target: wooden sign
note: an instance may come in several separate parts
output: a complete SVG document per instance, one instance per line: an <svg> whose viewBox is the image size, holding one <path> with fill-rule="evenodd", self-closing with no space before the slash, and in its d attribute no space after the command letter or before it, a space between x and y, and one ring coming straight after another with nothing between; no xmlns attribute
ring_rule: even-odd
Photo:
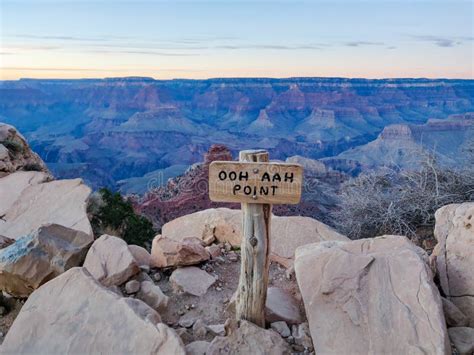
<svg viewBox="0 0 474 355"><path fill-rule="evenodd" d="M267 204L296 204L300 202L303 179L303 170L301 166L296 164L275 163L238 162L224 161L215 161L210 164L209 173L209 196L212 201L221 202L233 202Z"/></svg>

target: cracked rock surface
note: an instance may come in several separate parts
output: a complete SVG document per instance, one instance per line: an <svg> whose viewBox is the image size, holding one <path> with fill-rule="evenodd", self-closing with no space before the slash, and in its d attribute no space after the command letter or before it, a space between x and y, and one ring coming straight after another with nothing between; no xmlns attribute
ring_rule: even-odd
<svg viewBox="0 0 474 355"><path fill-rule="evenodd" d="M432 263L435 264L439 276L441 287L447 298L457 306L469 319L469 326L474 328L474 274L473 270L474 260L474 203L453 204L442 207L435 214L436 219L435 236L438 242L432 256Z"/></svg>
<svg viewBox="0 0 474 355"><path fill-rule="evenodd" d="M427 255L403 236L384 236L371 239L367 239L348 242L324 242L299 248L296 252L295 268L298 284L302 293L314 346L318 353L334 353L379 354L383 353L438 354L450 353L450 345L443 313L441 298L437 289L432 280L432 274L427 262Z"/></svg>

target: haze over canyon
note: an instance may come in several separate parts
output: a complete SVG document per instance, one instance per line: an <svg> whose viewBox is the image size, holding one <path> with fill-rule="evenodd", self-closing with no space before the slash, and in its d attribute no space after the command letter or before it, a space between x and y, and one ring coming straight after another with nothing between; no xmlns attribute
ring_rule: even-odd
<svg viewBox="0 0 474 355"><path fill-rule="evenodd" d="M146 193L151 183L155 187L165 183L169 178L182 174L190 165L201 161L212 144L225 144L235 156L240 149L257 148L269 149L271 158L284 160L295 155L321 160L327 168L354 175L360 170L385 165L416 166L422 152L435 151L442 164L453 167L465 164L462 152L474 138L474 80L458 80L398 79L376 80L331 78L169 80L155 80L150 78L131 77L127 78L68 80L43 80L27 79L0 82L0 121L16 126L26 136L32 147L43 159L57 178L81 177L95 189L105 186L128 193Z"/></svg>

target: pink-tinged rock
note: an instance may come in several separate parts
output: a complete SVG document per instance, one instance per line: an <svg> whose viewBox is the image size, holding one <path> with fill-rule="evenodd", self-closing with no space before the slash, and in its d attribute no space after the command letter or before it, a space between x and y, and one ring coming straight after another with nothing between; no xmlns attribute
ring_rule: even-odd
<svg viewBox="0 0 474 355"><path fill-rule="evenodd" d="M182 239L178 241L158 235L154 239L152 244L151 261L151 267L160 267L183 266L199 264L204 261L209 260L210 256L203 243L200 239L192 237Z"/></svg>
<svg viewBox="0 0 474 355"><path fill-rule="evenodd" d="M107 287L115 285L120 285L124 283L140 271L139 267L128 247L125 241L116 237L107 235L103 235L92 244L88 252L83 266L90 272L93 277Z"/></svg>
<svg viewBox="0 0 474 355"><path fill-rule="evenodd" d="M212 260L222 255L222 248L220 245L214 244L209 246L208 246L205 248L209 254Z"/></svg>
<svg viewBox="0 0 474 355"><path fill-rule="evenodd" d="M411 243L406 237L396 236L385 236L372 239L365 239L348 242L322 242L300 247L296 252L295 269L298 284L302 294L315 351L322 354L437 354L442 355L451 353L449 340L439 292L433 281L433 276L427 262L427 256L425 252Z"/></svg>
<svg viewBox="0 0 474 355"><path fill-rule="evenodd" d="M148 268L151 264L151 256L149 252L144 248L136 245L129 245L128 247L138 265L141 266L148 266Z"/></svg>
<svg viewBox="0 0 474 355"><path fill-rule="evenodd" d="M175 292L184 292L196 296L203 296L207 291L210 286L215 283L216 279L205 271L193 266L191 267L185 267L176 269L170 276L170 282Z"/></svg>
<svg viewBox="0 0 474 355"><path fill-rule="evenodd" d="M188 236L195 236L199 238L208 245L215 240L222 243L227 242L234 246L240 246L241 238L241 212L238 210L233 210L225 208L219 208L215 209L209 209L193 213L180 217L165 224L162 228L162 232L163 236L176 240L181 240Z"/></svg>
<svg viewBox="0 0 474 355"><path fill-rule="evenodd" d="M267 292L266 309L265 307L266 317L266 321L270 323L281 321L284 321L289 324L297 324L302 322L302 319L297 302L294 298L289 292L277 287L270 287Z"/></svg>
<svg viewBox="0 0 474 355"><path fill-rule="evenodd" d="M84 268L73 268L36 290L27 300L9 331L2 345L1 354L151 354L185 354L184 346L180 338L172 329L161 323L159 314L140 300L122 297L107 289L93 278Z"/></svg>

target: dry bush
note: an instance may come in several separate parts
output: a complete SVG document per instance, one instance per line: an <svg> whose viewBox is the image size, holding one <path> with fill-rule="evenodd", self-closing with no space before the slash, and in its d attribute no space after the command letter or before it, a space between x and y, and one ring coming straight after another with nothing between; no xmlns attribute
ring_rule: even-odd
<svg viewBox="0 0 474 355"><path fill-rule="evenodd" d="M437 209L447 204L474 200L474 171L470 166L460 170L453 170L439 167L432 157L427 157L426 161L416 170L405 171L396 169L384 169L374 172L364 173L346 182L342 187L339 194L338 208L332 214L333 222L337 229L352 239L366 238L386 234L393 234L404 235L413 239L417 239L417 231L422 227L434 227L434 214Z"/></svg>

